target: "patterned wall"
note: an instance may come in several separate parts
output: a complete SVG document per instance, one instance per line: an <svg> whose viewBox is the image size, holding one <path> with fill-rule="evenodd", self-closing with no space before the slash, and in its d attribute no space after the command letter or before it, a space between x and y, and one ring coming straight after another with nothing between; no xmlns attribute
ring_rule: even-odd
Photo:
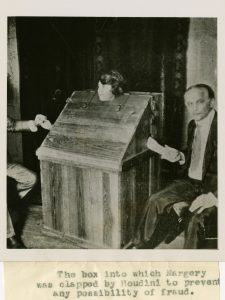
<svg viewBox="0 0 225 300"><path fill-rule="evenodd" d="M113 69L119 69L127 80L127 90L134 91L164 92L164 100L165 116L163 140L170 145L175 146L180 144L181 136L180 126L183 120L183 104L182 97L186 84L186 56L187 36L189 20L182 18L178 19L172 18L52 18L25 18L19 17L17 21L20 51L21 95L21 114L23 118L33 117L37 112L46 114L54 121L65 103L65 99L71 94L73 90L92 89L96 88L99 76L103 72ZM29 158L30 153L41 143L43 138L41 134L39 139L31 150L32 141L24 141L27 165L32 168L34 157Z"/></svg>
<svg viewBox="0 0 225 300"><path fill-rule="evenodd" d="M164 142L176 146L180 146L181 142L183 115L184 106L183 103L183 96L186 86L186 59L189 19L183 18L172 19L158 18L97 18L95 26L96 31L95 46L95 72L96 82L100 73L113 68L120 70L127 79L127 88L134 91L165 92L165 115Z"/></svg>

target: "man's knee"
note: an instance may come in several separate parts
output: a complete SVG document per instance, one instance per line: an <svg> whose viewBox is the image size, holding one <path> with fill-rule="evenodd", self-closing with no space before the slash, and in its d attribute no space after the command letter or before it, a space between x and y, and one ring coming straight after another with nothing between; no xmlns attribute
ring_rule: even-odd
<svg viewBox="0 0 225 300"><path fill-rule="evenodd" d="M36 173L32 172L30 174L29 180L31 188L33 188L37 182L37 177Z"/></svg>
<svg viewBox="0 0 225 300"><path fill-rule="evenodd" d="M173 203L173 208L177 215L177 216L181 216L183 212L189 205L190 204L184 201L181 202L178 202L174 204Z"/></svg>
<svg viewBox="0 0 225 300"><path fill-rule="evenodd" d="M26 175L22 178L20 183L18 184L20 184L24 187L29 188L27 189L32 189L35 185L37 181L37 177L36 173L30 170L26 170ZM23 178L23 183L22 181Z"/></svg>
<svg viewBox="0 0 225 300"><path fill-rule="evenodd" d="M25 197L34 187L37 181L37 176L34 172L29 170L30 171L26 171L26 176L23 177L23 182L21 179L21 181L17 183L17 190L21 199Z"/></svg>
<svg viewBox="0 0 225 300"><path fill-rule="evenodd" d="M159 205L160 205L161 201L162 202L161 198L160 193L154 193L156 194L152 194L149 200L149 205L153 207L155 207Z"/></svg>
<svg viewBox="0 0 225 300"><path fill-rule="evenodd" d="M162 192L158 192L154 194L150 197L149 202L149 207L153 209L156 209L158 213L158 214L162 214L163 213L165 208L168 204L168 202L166 198Z"/></svg>

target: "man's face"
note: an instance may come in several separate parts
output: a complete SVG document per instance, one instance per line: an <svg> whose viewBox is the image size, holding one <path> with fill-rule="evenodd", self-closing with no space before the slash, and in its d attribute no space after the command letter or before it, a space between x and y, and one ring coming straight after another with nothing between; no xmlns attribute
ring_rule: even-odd
<svg viewBox="0 0 225 300"><path fill-rule="evenodd" d="M190 113L194 120L199 121L205 118L208 114L212 108L213 106L214 99L210 99L208 95L208 91L204 88L194 88L185 93L184 99L185 97L185 103L189 113Z"/></svg>
<svg viewBox="0 0 225 300"><path fill-rule="evenodd" d="M98 91L99 99L102 101L112 101L115 97L115 96L112 92L112 86L109 84L102 84L99 80L98 87Z"/></svg>

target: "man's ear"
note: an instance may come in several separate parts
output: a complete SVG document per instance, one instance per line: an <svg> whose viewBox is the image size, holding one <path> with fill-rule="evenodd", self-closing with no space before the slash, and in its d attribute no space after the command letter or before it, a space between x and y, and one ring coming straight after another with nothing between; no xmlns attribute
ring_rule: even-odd
<svg viewBox="0 0 225 300"><path fill-rule="evenodd" d="M210 107L213 108L215 107L215 99L213 99L215 98L211 99L210 103Z"/></svg>

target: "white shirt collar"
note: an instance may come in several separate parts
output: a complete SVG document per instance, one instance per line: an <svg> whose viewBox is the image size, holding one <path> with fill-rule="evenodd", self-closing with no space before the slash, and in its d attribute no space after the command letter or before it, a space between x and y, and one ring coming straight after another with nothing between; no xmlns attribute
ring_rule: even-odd
<svg viewBox="0 0 225 300"><path fill-rule="evenodd" d="M205 118L201 120L197 121L195 121L196 125L201 126L210 126L214 117L215 113L215 111L216 110L212 109L211 110Z"/></svg>

